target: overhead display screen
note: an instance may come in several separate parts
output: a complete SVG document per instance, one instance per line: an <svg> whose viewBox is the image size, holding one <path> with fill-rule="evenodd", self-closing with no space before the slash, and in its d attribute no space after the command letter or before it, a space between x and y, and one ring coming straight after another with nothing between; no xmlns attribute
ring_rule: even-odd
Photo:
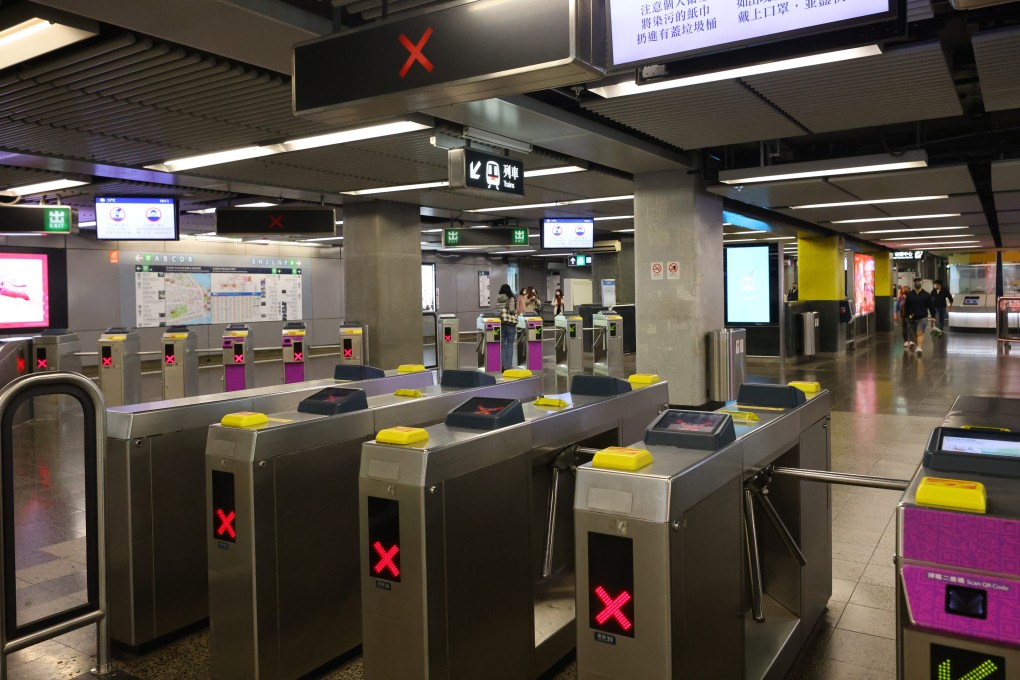
<svg viewBox="0 0 1020 680"><path fill-rule="evenodd" d="M1020 458L1020 441L1003 439L979 438L945 436L942 441L942 450L960 453L979 455L989 455Z"/></svg>
<svg viewBox="0 0 1020 680"><path fill-rule="evenodd" d="M761 246L729 246L724 249L725 269L725 317L727 325L746 324L775 324L777 319L778 281L775 261L777 252L774 246L763 245Z"/></svg>
<svg viewBox="0 0 1020 680"><path fill-rule="evenodd" d="M50 326L50 315L48 257L44 254L22 254L0 253L0 329L30 328Z"/></svg>
<svg viewBox="0 0 1020 680"><path fill-rule="evenodd" d="M721 51L740 46L768 42L874 22L892 17L896 7L888 0L663 0L643 2L631 0L610 0L611 59L613 66L619 66L667 60Z"/></svg>
<svg viewBox="0 0 1020 680"><path fill-rule="evenodd" d="M594 220L589 218L577 219L546 218L542 220L541 245L543 249L564 249L575 250L590 249L594 247Z"/></svg>
<svg viewBox="0 0 1020 680"><path fill-rule="evenodd" d="M874 313L875 309L875 259L871 256L855 253L854 258L854 297L857 313L862 315Z"/></svg>
<svg viewBox="0 0 1020 680"><path fill-rule="evenodd" d="M95 206L97 240L134 240L151 241L178 240L178 214L176 202L173 198L139 197L96 197Z"/></svg>

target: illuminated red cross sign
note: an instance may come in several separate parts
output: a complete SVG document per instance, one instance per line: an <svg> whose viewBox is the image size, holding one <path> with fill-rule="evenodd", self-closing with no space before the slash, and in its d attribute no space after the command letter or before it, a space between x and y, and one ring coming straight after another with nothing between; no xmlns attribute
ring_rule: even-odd
<svg viewBox="0 0 1020 680"><path fill-rule="evenodd" d="M283 230L284 226L282 222L283 214L275 215L270 214L268 215L270 222L267 229L273 229L275 228Z"/></svg>
<svg viewBox="0 0 1020 680"><path fill-rule="evenodd" d="M393 559L399 551L399 546L394 544L390 549L386 550L379 541L375 541L372 547L380 559L378 563L373 567L376 574L381 574L384 569L389 571L394 578L400 575L400 571Z"/></svg>
<svg viewBox="0 0 1020 680"><path fill-rule="evenodd" d="M244 358L244 354L243 353L241 354L235 354L234 357L234 363L237 364L243 364L245 360Z"/></svg>
<svg viewBox="0 0 1020 680"><path fill-rule="evenodd" d="M430 38L433 32L432 28L428 27L417 44L412 43L403 33L399 37L399 42L408 50L409 55L399 74L403 80L415 62L420 63L430 74L433 70L434 66L430 60L424 56L422 50Z"/></svg>
<svg viewBox="0 0 1020 680"><path fill-rule="evenodd" d="M631 599L630 595L627 591L623 591L614 600L602 586L597 586L594 592L599 599L606 607L595 617L597 622L601 625L605 623L611 618L616 620L616 621L624 631L628 631L632 626L631 621L623 614L622 609Z"/></svg>
<svg viewBox="0 0 1020 680"><path fill-rule="evenodd" d="M217 509L216 512L217 517L220 521L220 526L218 527L216 532L217 536L225 536L231 539L236 538L236 532L233 526L233 524L236 514L233 510L229 514L225 514L222 509Z"/></svg>
<svg viewBox="0 0 1020 680"><path fill-rule="evenodd" d="M21 373L25 371L26 365L25 359L22 357L18 357L16 363L17 372Z"/></svg>
<svg viewBox="0 0 1020 680"><path fill-rule="evenodd" d="M294 362L303 361L303 352L295 352L294 355Z"/></svg>
<svg viewBox="0 0 1020 680"><path fill-rule="evenodd" d="M450 334L445 334L444 339L446 343L451 343L452 341L452 335Z"/></svg>
<svg viewBox="0 0 1020 680"><path fill-rule="evenodd" d="M44 359L37 359L37 369L47 369L47 359L43 358ZM23 364L22 367L23 369Z"/></svg>
<svg viewBox="0 0 1020 680"><path fill-rule="evenodd" d="M344 358L353 358L353 348L346 348L343 350L343 354Z"/></svg>
<svg viewBox="0 0 1020 680"><path fill-rule="evenodd" d="M113 365L112 361L112 357L103 357L102 360L102 365L105 366L109 367Z"/></svg>
<svg viewBox="0 0 1020 680"><path fill-rule="evenodd" d="M168 365L174 365L175 363L175 355L171 355L167 354L165 358L165 363Z"/></svg>

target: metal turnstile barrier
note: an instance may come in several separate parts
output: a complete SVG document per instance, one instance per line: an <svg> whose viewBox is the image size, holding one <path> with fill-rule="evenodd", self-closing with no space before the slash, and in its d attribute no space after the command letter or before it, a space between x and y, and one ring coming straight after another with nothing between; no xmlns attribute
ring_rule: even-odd
<svg viewBox="0 0 1020 680"><path fill-rule="evenodd" d="M16 337L0 339L0 388L20 377L31 373L31 359L32 339L27 337Z"/></svg>
<svg viewBox="0 0 1020 680"><path fill-rule="evenodd" d="M48 329L33 339L33 355L31 366L33 372L54 371L59 371L81 373L81 360L78 354L81 348L79 337L74 333L70 333L62 329Z"/></svg>
<svg viewBox="0 0 1020 680"><path fill-rule="evenodd" d="M593 355L593 369L595 373L622 377L624 373L623 357L624 351L624 333L622 316L610 310L603 310L593 315L593 325L595 336L592 343Z"/></svg>
<svg viewBox="0 0 1020 680"><path fill-rule="evenodd" d="M224 391L228 392L248 389L254 386L254 348L249 326L245 324L229 324L225 330L222 340L222 356Z"/></svg>
<svg viewBox="0 0 1020 680"><path fill-rule="evenodd" d="M162 395L164 400L195 396L199 395L199 377L197 343L197 334L186 326L170 326L164 332L161 339L163 348L161 365L162 377Z"/></svg>
<svg viewBox="0 0 1020 680"><path fill-rule="evenodd" d="M669 399L665 382L629 392L630 384L607 376L578 375L573 378L572 391L524 404L495 399L471 400L449 414L445 424L427 428L425 440L389 444L381 436L363 446L359 487L361 528L361 578L364 677L368 680L461 678L478 677L479 669L491 669L495 678L538 678L575 647L573 519L568 500L574 493L573 469L583 460L575 451L578 446L611 446L634 440Z"/></svg>
<svg viewBox="0 0 1020 680"><path fill-rule="evenodd" d="M448 371L443 373L443 384L408 393L369 397L344 385L311 395L294 410L276 414L259 427L232 426L228 419L209 429L206 461L209 564L212 676L218 680L282 680L298 678L357 647L361 640L360 619L358 513L358 475L362 444L383 429L396 426L422 426L441 421L451 409L468 399L532 399L541 392L541 378L505 381L474 371Z"/></svg>
<svg viewBox="0 0 1020 680"><path fill-rule="evenodd" d="M726 328L708 333L707 340L708 344L709 400L726 403L736 399L739 389L745 377L746 341L746 330L738 328Z"/></svg>
<svg viewBox="0 0 1020 680"><path fill-rule="evenodd" d="M441 353L442 359L441 364L443 369L459 369L459 343L460 325L459 320L455 314L440 314L441 344Z"/></svg>
<svg viewBox="0 0 1020 680"><path fill-rule="evenodd" d="M554 320L554 325L557 335L555 344L556 369L558 374L571 375L583 371L583 321L581 316L576 314L557 315Z"/></svg>
<svg viewBox="0 0 1020 680"><path fill-rule="evenodd" d="M99 348L99 384L103 394L105 405L110 406L118 406L140 402L141 387L140 340L137 332L124 328L110 328L101 335L98 342Z"/></svg>
<svg viewBox="0 0 1020 680"><path fill-rule="evenodd" d="M518 317L517 332L517 366L525 368L534 372L541 372L543 368L543 321L540 315L522 314Z"/></svg>
<svg viewBox="0 0 1020 680"><path fill-rule="evenodd" d="M996 322L997 344L998 353L1008 354L1014 344L1020 342L1020 296L1004 296L997 299L996 310Z"/></svg>
<svg viewBox="0 0 1020 680"><path fill-rule="evenodd" d="M440 368L442 364L442 354L443 350L441 339L440 317L435 311L422 311L423 355L424 360L423 365L427 368Z"/></svg>
<svg viewBox="0 0 1020 680"><path fill-rule="evenodd" d="M501 352L501 322L499 316L479 314L476 325L479 335L477 348L478 362L478 369L488 373L502 373Z"/></svg>
<svg viewBox="0 0 1020 680"><path fill-rule="evenodd" d="M339 330L341 352L339 365L368 365L369 361L368 352L368 327L356 322L349 322L342 325Z"/></svg>
<svg viewBox="0 0 1020 680"><path fill-rule="evenodd" d="M282 331L283 382L287 384L305 382L306 325L302 322L287 322Z"/></svg>
<svg viewBox="0 0 1020 680"><path fill-rule="evenodd" d="M97 626L97 665L92 674L109 678L112 672L108 623L105 480L106 421L102 394L95 384L80 374L48 371L40 374L25 376L6 386L0 393L0 499L3 507L3 518L0 524L0 654L0 680L8 678L7 658L10 654L93 624ZM16 556L15 483L13 471L16 467L15 432L17 413L22 406L31 406L31 399L58 397L74 399L82 412L86 550L86 601L31 621L19 621L16 593Z"/></svg>

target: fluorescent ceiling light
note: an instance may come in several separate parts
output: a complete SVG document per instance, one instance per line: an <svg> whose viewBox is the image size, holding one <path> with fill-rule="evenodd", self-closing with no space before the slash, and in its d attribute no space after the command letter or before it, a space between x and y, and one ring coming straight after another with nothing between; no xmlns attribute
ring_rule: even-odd
<svg viewBox="0 0 1020 680"><path fill-rule="evenodd" d="M641 85L634 82L628 82L590 89L590 91L605 98L612 98L652 92L725 80L748 77L756 75L844 61L859 58L880 55L882 50L876 44L758 64Z"/></svg>
<svg viewBox="0 0 1020 680"><path fill-rule="evenodd" d="M470 210L464 211L470 213L493 212L500 212L508 210L516 210L542 208L605 202L626 200L630 200L634 198L633 194L621 196L604 197L585 199L581 199L534 204L504 206Z"/></svg>
<svg viewBox="0 0 1020 680"><path fill-rule="evenodd" d="M216 242L241 242L241 238L219 236L212 234L200 234L196 236L194 240Z"/></svg>
<svg viewBox="0 0 1020 680"><path fill-rule="evenodd" d="M524 171L523 176L528 178L564 174L580 172L586 171L586 168L570 165L572 166L566 166Z"/></svg>
<svg viewBox="0 0 1020 680"><path fill-rule="evenodd" d="M808 178L824 177L896 170L921 167L926 167L928 163L926 151L906 151L902 155L883 154L778 165L723 171L719 173L719 181L724 184L746 184Z"/></svg>
<svg viewBox="0 0 1020 680"><path fill-rule="evenodd" d="M899 229L881 230L861 232L857 232L862 235L873 234L899 233L912 232L946 231L954 230L967 229L971 228L968 226L956 226L950 227L937 227L919 228Z"/></svg>
<svg viewBox="0 0 1020 680"><path fill-rule="evenodd" d="M871 218L866 218L842 220L837 220L830 222L833 224L841 224L864 223L908 220L931 219L951 217L960 217L961 213L943 213L941 214L915 215L909 216Z"/></svg>
<svg viewBox="0 0 1020 680"><path fill-rule="evenodd" d="M790 240L798 238L795 236L784 236L782 237L768 237L763 240L767 240L772 241L775 240Z"/></svg>
<svg viewBox="0 0 1020 680"><path fill-rule="evenodd" d="M307 239L303 239L303 242L323 242L343 240L345 238L342 236L335 236L333 237L326 237Z"/></svg>
<svg viewBox="0 0 1020 680"><path fill-rule="evenodd" d="M722 226L726 227L727 226L735 226L730 222L724 222L723 221Z"/></svg>
<svg viewBox="0 0 1020 680"><path fill-rule="evenodd" d="M534 256L537 257L561 258L566 258L567 256L566 254L552 253L547 253L545 254L538 254Z"/></svg>
<svg viewBox="0 0 1020 680"><path fill-rule="evenodd" d="M0 31L0 68L4 68L97 35L97 31L83 29L37 17L33 17Z"/></svg>
<svg viewBox="0 0 1020 680"><path fill-rule="evenodd" d="M205 208L207 209L189 210L185 212L192 214L211 214L216 212L216 208Z"/></svg>
<svg viewBox="0 0 1020 680"><path fill-rule="evenodd" d="M237 204L233 207L244 208L255 208L270 207L277 206L279 203L267 202L254 202L250 203L242 204Z"/></svg>
<svg viewBox="0 0 1020 680"><path fill-rule="evenodd" d="M537 234L529 234L529 239L533 239L540 238L541 234L535 233Z"/></svg>
<svg viewBox="0 0 1020 680"><path fill-rule="evenodd" d="M338 220L334 222L336 223L334 224L339 225L343 225L344 223L344 221L342 220Z"/></svg>
<svg viewBox="0 0 1020 680"><path fill-rule="evenodd" d="M165 161L164 163L144 167L150 169L172 173L202 167L257 158L277 153L277 151L267 147L255 146L249 146L240 148Z"/></svg>
<svg viewBox="0 0 1020 680"><path fill-rule="evenodd" d="M729 243L738 243L755 242L759 239L734 239L728 240L724 239L723 242L724 244Z"/></svg>
<svg viewBox="0 0 1020 680"><path fill-rule="evenodd" d="M803 209L808 209L840 207L886 204L893 203L910 202L948 199L949 195L935 195L931 196L924 196L901 198L880 199L827 203L791 206L788 208L794 210Z"/></svg>
<svg viewBox="0 0 1020 680"><path fill-rule="evenodd" d="M923 242L903 244L904 243L897 243L895 247L900 248L922 247L927 248L930 246L946 245L951 246L956 244L979 243L981 241L972 240L970 241L961 241L955 242L951 241L933 242Z"/></svg>
<svg viewBox="0 0 1020 680"><path fill-rule="evenodd" d="M449 186L448 180L433 182L387 187L340 192L345 195L355 196L379 194L382 193L396 192L437 188L445 187Z"/></svg>
<svg viewBox="0 0 1020 680"><path fill-rule="evenodd" d="M744 230L740 227L736 227L743 230L736 232L731 232L726 235L735 235L733 236L739 235L741 236L751 234L769 233L764 230Z"/></svg>
<svg viewBox="0 0 1020 680"><path fill-rule="evenodd" d="M444 229L442 228L432 228L434 229L430 229L422 230L422 233L440 233L444 231Z"/></svg>
<svg viewBox="0 0 1020 680"><path fill-rule="evenodd" d="M626 229L616 230L615 234L616 233L634 233L635 229L631 228L630 229Z"/></svg>
<svg viewBox="0 0 1020 680"><path fill-rule="evenodd" d="M919 235L900 237L879 239L881 242L902 241L906 241L928 239L956 239L973 237L973 234L961 234L955 235L941 234L939 235Z"/></svg>
<svg viewBox="0 0 1020 680"><path fill-rule="evenodd" d="M288 152L341 144L416 131L431 127L431 126L411 121L397 121L387 123L331 133L310 137L286 141L279 145L282 152Z"/></svg>
<svg viewBox="0 0 1020 680"><path fill-rule="evenodd" d="M926 250L941 250L973 248L979 248L983 246L977 245L965 245L963 246L942 246L936 247L926 248Z"/></svg>
<svg viewBox="0 0 1020 680"><path fill-rule="evenodd" d="M92 220L93 221L82 221L78 222L78 228L96 227L97 225L96 221Z"/></svg>
<svg viewBox="0 0 1020 680"><path fill-rule="evenodd" d="M17 196L25 196L51 192L84 185L90 182L65 179L54 180L16 187L11 187L7 191Z"/></svg>
<svg viewBox="0 0 1020 680"><path fill-rule="evenodd" d="M498 254L496 255L505 254L519 254L534 253L537 251L533 249L526 249L522 250L514 250L498 251L494 251L490 254Z"/></svg>
<svg viewBox="0 0 1020 680"><path fill-rule="evenodd" d="M594 221L608 221L617 220L632 219L635 217L632 215L623 215L619 216L615 216L599 217L594 218Z"/></svg>

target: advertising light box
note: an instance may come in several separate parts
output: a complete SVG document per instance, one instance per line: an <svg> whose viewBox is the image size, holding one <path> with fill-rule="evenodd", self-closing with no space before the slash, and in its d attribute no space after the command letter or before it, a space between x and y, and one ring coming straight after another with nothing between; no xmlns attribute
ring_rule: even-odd
<svg viewBox="0 0 1020 680"><path fill-rule="evenodd" d="M854 264L854 299L857 312L861 315L875 313L875 259L871 256L855 253L853 258Z"/></svg>
<svg viewBox="0 0 1020 680"><path fill-rule="evenodd" d="M50 320L48 258L46 254L24 254L0 253L0 329L34 328L49 326Z"/></svg>
<svg viewBox="0 0 1020 680"><path fill-rule="evenodd" d="M558 249L577 250L592 249L594 245L594 221L590 218L574 218L570 219L556 218L547 218L542 220L541 239L541 248L546 249Z"/></svg>
<svg viewBox="0 0 1020 680"><path fill-rule="evenodd" d="M778 248L773 245L755 246L727 246L724 250L725 274L725 319L727 325L766 325L778 323L778 274L777 270Z"/></svg>
<svg viewBox="0 0 1020 680"><path fill-rule="evenodd" d="M178 239L178 210L174 198L142 197L97 197L95 204L97 240L161 241Z"/></svg>

